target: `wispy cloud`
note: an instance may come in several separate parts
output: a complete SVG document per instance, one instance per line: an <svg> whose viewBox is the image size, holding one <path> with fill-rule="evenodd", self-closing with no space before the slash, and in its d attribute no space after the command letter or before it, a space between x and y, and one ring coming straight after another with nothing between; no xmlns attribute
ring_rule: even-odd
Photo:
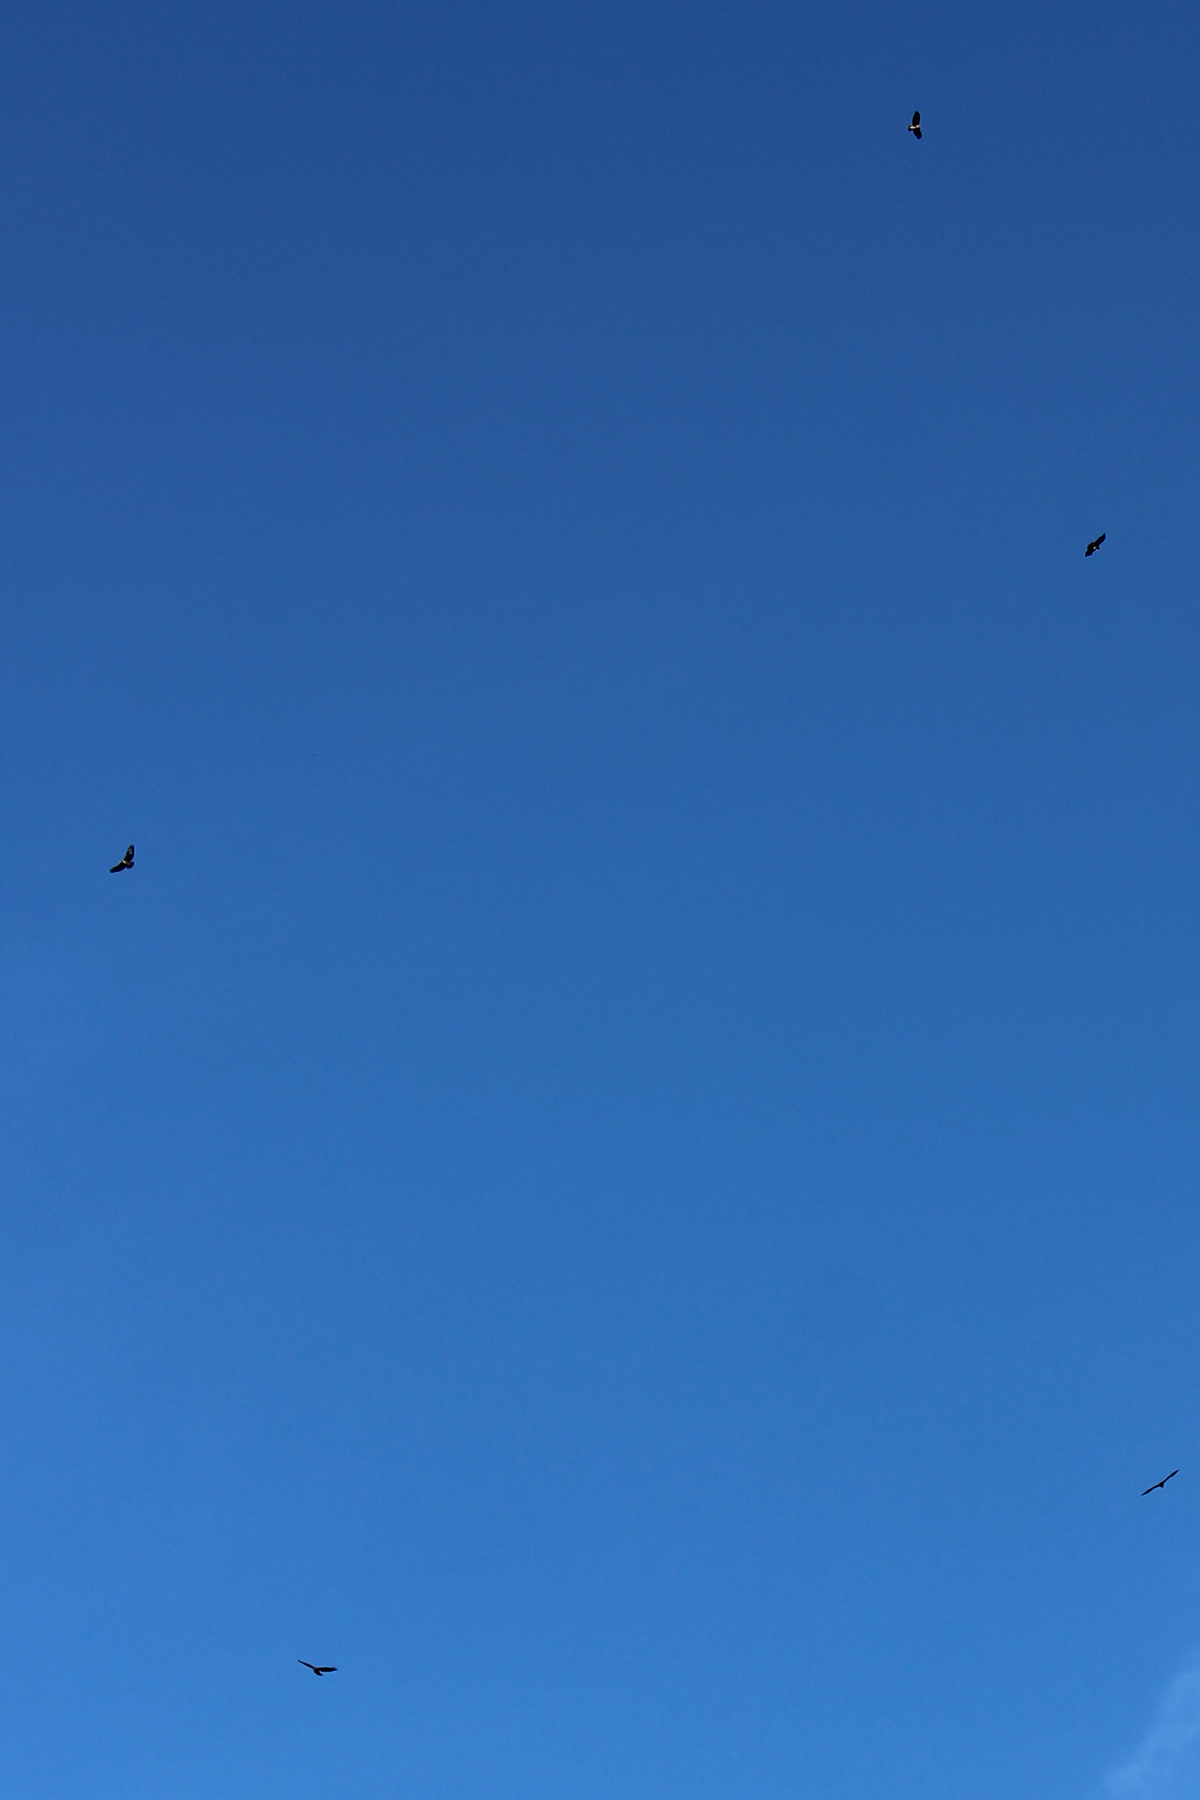
<svg viewBox="0 0 1200 1800"><path fill-rule="evenodd" d="M1195 1800L1200 1793L1200 1656L1171 1682L1148 1733L1133 1759L1107 1776L1106 1789L1112 1800Z"/></svg>

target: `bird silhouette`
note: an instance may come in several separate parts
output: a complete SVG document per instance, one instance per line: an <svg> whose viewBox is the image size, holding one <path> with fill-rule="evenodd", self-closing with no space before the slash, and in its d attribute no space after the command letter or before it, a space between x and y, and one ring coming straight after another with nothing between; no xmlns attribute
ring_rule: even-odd
<svg viewBox="0 0 1200 1800"><path fill-rule="evenodd" d="M1106 539L1106 533L1102 533L1097 539L1089 543L1085 551L1085 557L1091 557L1095 552Z"/></svg>
<svg viewBox="0 0 1200 1800"><path fill-rule="evenodd" d="M1152 1492L1165 1487L1167 1481L1173 1478L1179 1471L1177 1468L1161 1481L1144 1490L1142 1498Z"/></svg>
<svg viewBox="0 0 1200 1800"><path fill-rule="evenodd" d="M134 868L134 847L131 843L121 861L111 867L110 872L115 873Z"/></svg>
<svg viewBox="0 0 1200 1800"><path fill-rule="evenodd" d="M315 1676L320 1677L327 1673L337 1672L336 1666L317 1666L307 1662L302 1659L298 1659L301 1665L311 1669Z"/></svg>
<svg viewBox="0 0 1200 1800"><path fill-rule="evenodd" d="M906 129L913 134L919 141L922 136L920 111L915 111L911 122Z"/></svg>

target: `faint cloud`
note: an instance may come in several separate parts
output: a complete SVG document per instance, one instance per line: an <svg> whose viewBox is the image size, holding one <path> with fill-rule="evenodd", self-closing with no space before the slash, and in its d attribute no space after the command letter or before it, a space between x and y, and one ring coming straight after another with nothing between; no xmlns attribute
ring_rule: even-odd
<svg viewBox="0 0 1200 1800"><path fill-rule="evenodd" d="M1144 1741L1130 1762L1108 1774L1105 1787L1112 1800L1195 1800L1200 1791L1200 1657L1196 1658L1169 1686Z"/></svg>

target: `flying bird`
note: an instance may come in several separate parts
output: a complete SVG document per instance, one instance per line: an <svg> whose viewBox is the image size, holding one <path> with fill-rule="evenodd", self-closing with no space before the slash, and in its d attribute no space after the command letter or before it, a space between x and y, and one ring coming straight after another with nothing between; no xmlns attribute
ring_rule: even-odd
<svg viewBox="0 0 1200 1800"><path fill-rule="evenodd" d="M915 111L911 122L907 128L908 131L914 134L919 141L922 136L920 111Z"/></svg>
<svg viewBox="0 0 1200 1800"><path fill-rule="evenodd" d="M301 1665L311 1669L315 1676L320 1677L327 1673L337 1672L336 1666L317 1666L307 1662L302 1659L298 1659Z"/></svg>
<svg viewBox="0 0 1200 1800"><path fill-rule="evenodd" d="M115 865L111 867L110 872L115 873L134 868L134 847L132 843L127 849L123 858Z"/></svg>
<svg viewBox="0 0 1200 1800"><path fill-rule="evenodd" d="M1161 1481L1144 1490L1142 1498L1152 1492L1165 1487L1167 1481L1173 1478L1179 1471L1177 1468Z"/></svg>
<svg viewBox="0 0 1200 1800"><path fill-rule="evenodd" d="M1089 543L1085 551L1085 557L1091 557L1095 552L1106 539L1106 533L1102 533L1097 539Z"/></svg>

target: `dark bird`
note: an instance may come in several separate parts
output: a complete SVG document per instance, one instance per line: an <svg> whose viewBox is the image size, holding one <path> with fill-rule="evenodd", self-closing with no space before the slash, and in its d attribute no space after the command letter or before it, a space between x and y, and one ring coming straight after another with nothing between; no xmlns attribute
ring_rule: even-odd
<svg viewBox="0 0 1200 1800"><path fill-rule="evenodd" d="M318 1666L308 1663L302 1659L298 1659L302 1666L308 1667L316 1676L320 1677L327 1673L337 1672L336 1666Z"/></svg>
<svg viewBox="0 0 1200 1800"><path fill-rule="evenodd" d="M1106 533L1102 533L1097 539L1089 543L1085 551L1085 557L1091 557L1095 552L1106 539Z"/></svg>
<svg viewBox="0 0 1200 1800"><path fill-rule="evenodd" d="M907 128L909 132L913 133L919 141L922 136L920 112L915 110L911 122Z"/></svg>
<svg viewBox="0 0 1200 1800"><path fill-rule="evenodd" d="M115 873L134 868L134 847L131 843L121 861L111 867L110 872Z"/></svg>
<svg viewBox="0 0 1200 1800"><path fill-rule="evenodd" d="M1167 1481L1173 1478L1179 1471L1177 1468L1161 1481L1144 1490L1142 1498L1152 1492L1165 1487Z"/></svg>

